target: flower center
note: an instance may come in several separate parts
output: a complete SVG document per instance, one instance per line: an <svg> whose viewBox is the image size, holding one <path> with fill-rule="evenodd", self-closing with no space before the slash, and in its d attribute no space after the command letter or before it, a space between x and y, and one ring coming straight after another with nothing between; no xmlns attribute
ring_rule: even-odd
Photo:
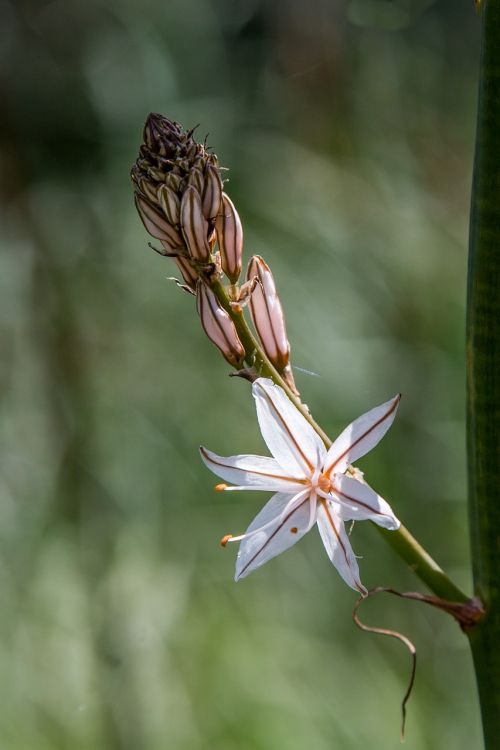
<svg viewBox="0 0 500 750"><path fill-rule="evenodd" d="M320 475L317 481L317 485L320 490L327 493L331 491L331 482L329 478L324 474L320 474Z"/></svg>

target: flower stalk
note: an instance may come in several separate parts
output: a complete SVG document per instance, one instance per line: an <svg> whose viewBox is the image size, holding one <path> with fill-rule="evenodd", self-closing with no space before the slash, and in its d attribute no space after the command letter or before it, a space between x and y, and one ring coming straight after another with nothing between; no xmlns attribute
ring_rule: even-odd
<svg viewBox="0 0 500 750"><path fill-rule="evenodd" d="M136 205L144 225L151 235L162 242L161 254L171 257L176 262L188 290L197 297L197 306L205 333L239 374L252 381L266 377L282 388L292 403L319 437L328 451L333 442L315 421L296 391L288 359L289 353L283 310L277 296L270 269L263 262L257 263L261 278L250 278L240 287L237 282L241 270L243 233L239 216L230 198L223 193L217 157L193 139L193 131L184 131L181 126L159 115L149 115L144 130L144 142L132 171ZM396 530L379 529L386 540L437 597L458 605L471 606L471 601L446 575L404 526ZM251 305L257 337L252 331L244 315L244 305ZM345 475L358 479L356 471L348 466ZM278 349L272 345L277 342L283 343ZM254 302L251 296L258 289ZM224 273L229 283L224 284Z"/></svg>

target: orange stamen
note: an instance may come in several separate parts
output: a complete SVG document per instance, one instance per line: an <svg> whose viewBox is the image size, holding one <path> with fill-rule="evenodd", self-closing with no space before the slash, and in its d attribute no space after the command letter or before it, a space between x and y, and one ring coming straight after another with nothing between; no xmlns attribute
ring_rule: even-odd
<svg viewBox="0 0 500 750"><path fill-rule="evenodd" d="M219 483L221 484L217 484L214 489L218 492L222 492L227 489L228 485L223 483Z"/></svg>
<svg viewBox="0 0 500 750"><path fill-rule="evenodd" d="M223 537L220 542L221 547L226 547L226 546L229 541L233 536L232 534L228 534Z"/></svg>

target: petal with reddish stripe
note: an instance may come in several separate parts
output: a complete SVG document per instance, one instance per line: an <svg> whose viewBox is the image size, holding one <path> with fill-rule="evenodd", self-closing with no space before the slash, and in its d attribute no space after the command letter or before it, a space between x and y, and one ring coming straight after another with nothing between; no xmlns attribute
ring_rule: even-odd
<svg viewBox="0 0 500 750"><path fill-rule="evenodd" d="M310 510L309 492L305 491L300 493L293 498L289 493L277 493L268 502L248 527L245 537L241 542L237 558L235 580L240 580L271 559L295 544L309 530Z"/></svg>
<svg viewBox="0 0 500 750"><path fill-rule="evenodd" d="M201 456L206 466L216 475L237 486L229 489L244 489L276 492L295 493L304 489L304 485L297 480L288 476L273 458L253 455L239 455L227 457L220 456L203 447L200 447Z"/></svg>
<svg viewBox="0 0 500 750"><path fill-rule="evenodd" d="M276 385L269 379L259 378L254 383L252 389L256 404L258 420L262 435L271 453L285 471L299 477L309 476L322 465L326 452L325 446L315 431L290 400L282 388Z"/></svg>
<svg viewBox="0 0 500 750"><path fill-rule="evenodd" d="M371 520L378 525L390 530L395 530L399 528L400 524L388 503L368 485L348 476L335 474L333 478L333 492L339 501L341 517L345 520Z"/></svg>
<svg viewBox="0 0 500 750"><path fill-rule="evenodd" d="M367 453L378 444L393 423L400 399L400 393L394 398L364 414L349 425L334 442L328 451L324 466L324 474L343 473L349 465Z"/></svg>
<svg viewBox="0 0 500 750"><path fill-rule="evenodd" d="M317 523L320 534L327 553L331 561L343 579L349 586L365 596L367 591L360 581L358 564L347 535L345 531L344 524L336 504L328 500L322 500L318 502Z"/></svg>

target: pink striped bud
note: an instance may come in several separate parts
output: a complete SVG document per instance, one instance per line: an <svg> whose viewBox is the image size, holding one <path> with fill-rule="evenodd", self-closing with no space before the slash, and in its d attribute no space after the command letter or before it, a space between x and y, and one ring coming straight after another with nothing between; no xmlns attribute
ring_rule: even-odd
<svg viewBox="0 0 500 750"><path fill-rule="evenodd" d="M222 196L222 183L220 177L218 168L213 165L209 164L206 169L203 195L202 199L203 211L204 215L207 220L214 219L217 215L221 206Z"/></svg>
<svg viewBox="0 0 500 750"><path fill-rule="evenodd" d="M207 239L209 228L208 223L204 217L202 211L202 204L200 194L193 186L188 186L182 197L181 208L181 226L183 235L190 255L196 260L205 262L209 260L210 254L210 247Z"/></svg>
<svg viewBox="0 0 500 750"><path fill-rule="evenodd" d="M238 369L242 366L245 356L245 351L240 341L234 324L228 313L222 308L213 292L209 287L199 280L197 286L197 307L202 326L209 339L215 344L229 364Z"/></svg>
<svg viewBox="0 0 500 750"><path fill-rule="evenodd" d="M225 274L233 284L237 282L241 273L242 263L243 231L240 219L234 205L229 197L223 192L221 209L216 220L216 224L217 238L220 250L222 267Z"/></svg>
<svg viewBox="0 0 500 750"><path fill-rule="evenodd" d="M194 186L201 195L203 190L204 185L204 181L202 173L200 169L194 167L189 171L188 184Z"/></svg>
<svg viewBox="0 0 500 750"><path fill-rule="evenodd" d="M158 188L157 195L157 200L167 219L170 224L178 227L180 222L180 200L176 192L172 188L165 184L163 184Z"/></svg>
<svg viewBox="0 0 500 750"><path fill-rule="evenodd" d="M149 182L145 179L140 180L140 188L144 195L150 202L153 206L156 202L156 188L154 183Z"/></svg>
<svg viewBox="0 0 500 750"><path fill-rule="evenodd" d="M167 242L172 249L183 245L182 237L179 234L158 211L151 206L142 196L135 195L135 201L138 212L145 227L150 234L157 239Z"/></svg>
<svg viewBox="0 0 500 750"><path fill-rule="evenodd" d="M258 281L251 295L248 303L253 323L265 352L272 364L282 373L289 364L290 347L287 337L283 310L277 294L273 276L269 267L260 256L255 255L250 260L247 271L247 278L250 282L256 277Z"/></svg>
<svg viewBox="0 0 500 750"><path fill-rule="evenodd" d="M176 173L170 172L172 173L167 174L165 178L165 183L173 190L177 192L181 190L182 179L180 175Z"/></svg>

